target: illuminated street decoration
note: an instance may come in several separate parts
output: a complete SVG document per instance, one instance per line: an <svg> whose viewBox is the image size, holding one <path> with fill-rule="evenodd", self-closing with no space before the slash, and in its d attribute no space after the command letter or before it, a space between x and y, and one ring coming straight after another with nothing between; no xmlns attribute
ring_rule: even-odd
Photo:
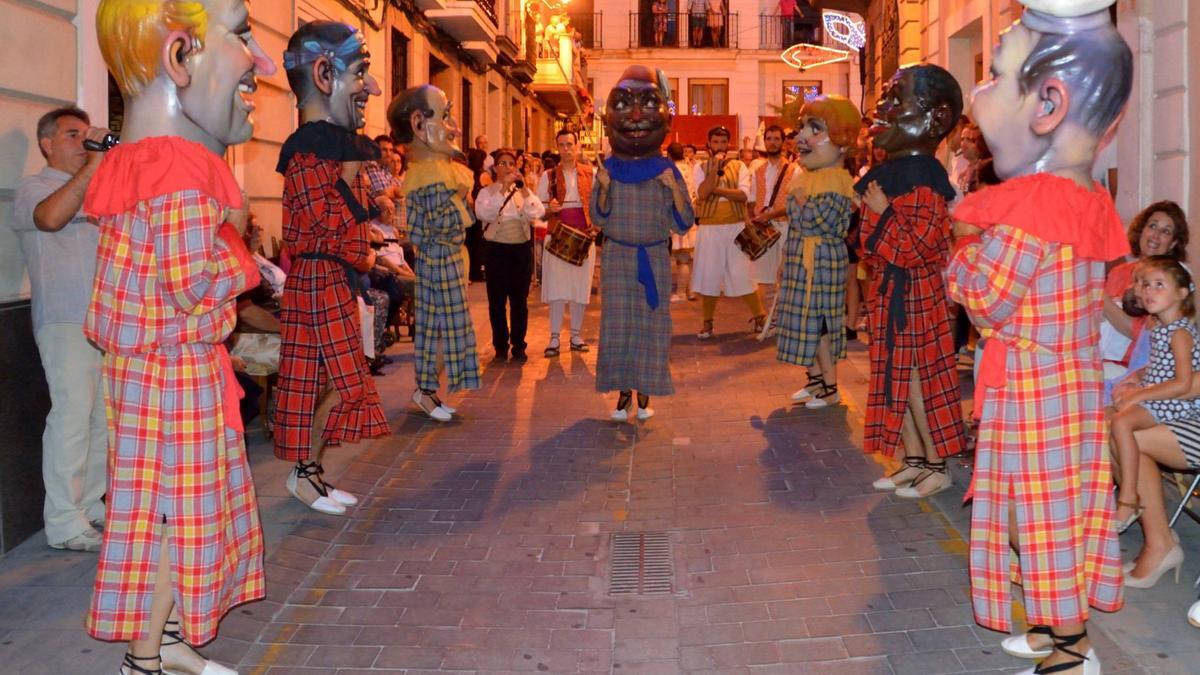
<svg viewBox="0 0 1200 675"><path fill-rule="evenodd" d="M836 63L850 61L850 51L804 43L793 45L782 52L781 58L785 63L802 71Z"/></svg>
<svg viewBox="0 0 1200 675"><path fill-rule="evenodd" d="M822 14L825 32L830 38L855 50L860 50L865 46L866 36L864 22L856 21L848 15L838 12L827 11Z"/></svg>

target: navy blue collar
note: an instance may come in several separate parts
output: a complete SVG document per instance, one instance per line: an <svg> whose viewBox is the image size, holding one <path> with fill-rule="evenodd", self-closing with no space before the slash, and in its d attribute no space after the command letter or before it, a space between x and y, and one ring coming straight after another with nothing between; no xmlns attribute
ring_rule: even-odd
<svg viewBox="0 0 1200 675"><path fill-rule="evenodd" d="M664 171L675 167L674 162L665 156L659 155L644 158L629 160L613 156L604 160L604 164L610 175L616 181L627 184L644 182L655 178Z"/></svg>
<svg viewBox="0 0 1200 675"><path fill-rule="evenodd" d="M888 160L870 171L857 181L853 189L861 195L872 181L878 182L886 195L891 199L912 191L918 187L929 187L948 201L953 200L957 193L949 180L946 170L936 158L928 155L912 155Z"/></svg>

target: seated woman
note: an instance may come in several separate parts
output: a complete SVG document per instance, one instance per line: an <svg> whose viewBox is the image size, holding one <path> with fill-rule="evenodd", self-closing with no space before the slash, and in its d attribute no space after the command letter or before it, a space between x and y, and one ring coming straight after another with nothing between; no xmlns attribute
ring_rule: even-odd
<svg viewBox="0 0 1200 675"><path fill-rule="evenodd" d="M1134 317L1122 310L1125 294L1131 288L1133 270L1143 258L1155 255L1167 255L1180 262L1185 262L1189 231L1185 214L1175 202L1161 201L1149 205L1133 218L1127 232L1132 254L1131 258L1116 265L1108 273L1105 284L1104 318L1101 324L1100 346L1104 363L1104 376L1106 380L1123 377L1127 371L1133 345L1145 324L1144 319Z"/></svg>
<svg viewBox="0 0 1200 675"><path fill-rule="evenodd" d="M1164 423L1135 433L1139 464L1137 489L1144 509L1139 520L1145 542L1134 560L1125 564L1125 586L1129 588L1151 588L1166 573L1174 571L1176 582L1184 559L1183 551L1169 526L1160 472L1160 468L1182 471L1200 470L1200 419L1193 418ZM1195 602L1188 611L1188 621L1200 628L1200 602ZM1193 376L1189 396L1200 396L1200 373Z"/></svg>

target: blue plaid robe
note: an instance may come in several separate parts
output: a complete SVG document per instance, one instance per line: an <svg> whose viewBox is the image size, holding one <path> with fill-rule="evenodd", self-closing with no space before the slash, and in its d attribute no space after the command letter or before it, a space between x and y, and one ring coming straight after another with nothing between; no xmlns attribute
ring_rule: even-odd
<svg viewBox="0 0 1200 675"><path fill-rule="evenodd" d="M826 192L809 197L801 206L793 195L786 200L789 223L777 311L777 360L806 367L814 365L817 344L823 332L830 334L830 352L834 359L845 358L845 341L844 322L846 271L848 256L844 238L848 229L853 208L851 198L832 192ZM805 269L803 254L806 238L813 252L812 269ZM809 288L809 274L813 282Z"/></svg>
<svg viewBox="0 0 1200 675"><path fill-rule="evenodd" d="M449 391L480 388L481 380L475 334L466 299L464 241L466 224L462 214L467 212L460 196L444 184L436 183L408 192L406 214L410 229L410 238L416 250L414 311L415 321L414 349L417 386L423 389L436 390L440 387L437 362L439 349L447 371Z"/></svg>
<svg viewBox="0 0 1200 675"><path fill-rule="evenodd" d="M672 332L669 298L671 291L669 240L676 223L672 197L668 189L655 178L636 183L621 183L614 178L610 185L609 214L602 214L597 205L598 182L593 185L591 209L594 225L600 227L607 238L601 250L601 319L595 389L601 392L634 390L647 395L667 395L675 393L669 370L668 355ZM637 281L637 246L621 245L616 241L645 245L659 299L658 307L652 310L647 303L645 288ZM678 215L688 225L695 221L689 203L686 212ZM676 169L676 176L685 195L687 190Z"/></svg>

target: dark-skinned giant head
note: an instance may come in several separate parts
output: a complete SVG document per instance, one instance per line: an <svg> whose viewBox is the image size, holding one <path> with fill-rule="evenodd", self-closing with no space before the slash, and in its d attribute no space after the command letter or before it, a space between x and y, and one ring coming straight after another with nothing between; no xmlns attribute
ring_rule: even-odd
<svg viewBox="0 0 1200 675"><path fill-rule="evenodd" d="M602 117L614 156L624 159L637 159L660 155L662 144L668 132L673 117L668 108L670 93L665 76L660 69L656 72L644 66L635 65L627 68L611 91L606 101Z"/></svg>
<svg viewBox="0 0 1200 675"><path fill-rule="evenodd" d="M255 108L250 98L257 87L256 76L273 74L277 68L252 36L246 0L102 0L96 11L96 31L101 52L126 101L126 129L152 129L157 135L165 132L199 143L219 155L228 147L248 140L252 133L251 114Z"/></svg>
<svg viewBox="0 0 1200 675"><path fill-rule="evenodd" d="M355 132L365 126L365 110L369 96L382 94L378 84L370 73L370 55L357 29L343 23L328 21L314 21L302 25L290 38L284 56L284 64L289 84L295 95L303 122L324 120Z"/></svg>
<svg viewBox="0 0 1200 675"><path fill-rule="evenodd" d="M938 66L930 64L918 64L899 69L886 86L877 103L869 131L874 140L875 147L886 151L890 158L924 154L932 156L940 143L956 125L962 113L963 99L960 86L949 72Z"/></svg>
<svg viewBox="0 0 1200 675"><path fill-rule="evenodd" d="M1113 136L1132 88L1132 53L1114 26L1107 8L1116 0L1021 0L1028 10L1002 36L993 56L991 77L973 92L972 115L993 152L995 170L1002 178L1068 169L1089 173L1097 153Z"/></svg>

